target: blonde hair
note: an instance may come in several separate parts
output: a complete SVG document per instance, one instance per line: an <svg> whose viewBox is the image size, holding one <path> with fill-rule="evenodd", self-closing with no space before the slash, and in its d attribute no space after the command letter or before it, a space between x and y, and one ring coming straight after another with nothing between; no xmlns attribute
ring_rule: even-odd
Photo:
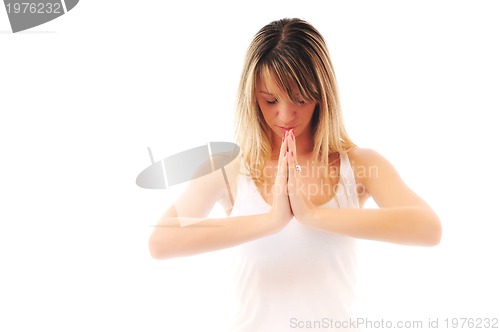
<svg viewBox="0 0 500 332"><path fill-rule="evenodd" d="M300 97L310 101L316 101L317 105L312 117L313 143L313 159L324 165L330 164L332 152L346 153L350 148L355 146L347 134L344 125L339 99L335 74L325 41L319 32L307 22L297 18L291 19L287 18L272 22L265 26L256 34L247 51L237 97L236 122L236 142L241 147L243 163L250 176L259 182L264 180L264 168L271 155L271 131L265 121L257 102L256 91L257 80L261 76L266 79L272 78L287 95L290 100L295 100L294 89L298 89Z"/></svg>

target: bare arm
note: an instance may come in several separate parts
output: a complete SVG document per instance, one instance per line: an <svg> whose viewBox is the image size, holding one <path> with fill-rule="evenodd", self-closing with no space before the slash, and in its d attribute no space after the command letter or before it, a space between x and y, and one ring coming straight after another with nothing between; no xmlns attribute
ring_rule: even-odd
<svg viewBox="0 0 500 332"><path fill-rule="evenodd" d="M299 221L315 228L359 238L412 245L437 245L441 238L441 224L438 217L428 204L410 189L402 180L393 166L379 154L371 150L357 148L348 154L355 172L364 168L365 172L359 172L363 177L356 178L357 183L375 200L380 209L342 209L318 208L298 197L291 198L293 212ZM370 173L365 170L372 170Z"/></svg>
<svg viewBox="0 0 500 332"><path fill-rule="evenodd" d="M275 233L285 226L293 217L286 189L287 174L286 159L283 154L279 161L278 170L274 188L273 205L269 213L256 215L232 217L216 219L205 219L215 203L220 200L226 191L226 185L221 174L217 172L192 181L186 192L170 207L160 219L150 236L149 245L151 256L157 259L191 255L229 247L260 238ZM181 228L184 219L193 219L197 219L195 223ZM237 173L234 168L227 171L229 176L236 177Z"/></svg>
<svg viewBox="0 0 500 332"><path fill-rule="evenodd" d="M422 206L404 206L406 207L373 209L336 209L328 208L316 209L314 213L307 219L307 224L316 228L358 238L383 241L411 245L436 245L440 242L441 230L439 220L429 207Z"/></svg>
<svg viewBox="0 0 500 332"><path fill-rule="evenodd" d="M265 214L215 219L205 219L197 223L184 227L179 227L179 218L175 216L175 211L169 209L161 219L150 237L149 246L152 257L159 259L192 255L233 246L265 236L277 232L280 228L276 223L272 223L272 219L270 214Z"/></svg>

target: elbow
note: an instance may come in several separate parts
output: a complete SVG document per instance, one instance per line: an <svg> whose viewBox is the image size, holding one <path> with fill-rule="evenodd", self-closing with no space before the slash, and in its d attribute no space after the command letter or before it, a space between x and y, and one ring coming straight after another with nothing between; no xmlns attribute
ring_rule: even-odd
<svg viewBox="0 0 500 332"><path fill-rule="evenodd" d="M440 221L437 215L433 212L431 216L427 217L427 220L423 238L423 244L430 247L432 246L436 246L441 243L442 233L442 226Z"/></svg>
<svg viewBox="0 0 500 332"><path fill-rule="evenodd" d="M439 245L441 241L442 233L441 225L440 224L433 227L434 228L427 232L424 245L428 246L430 247Z"/></svg>
<svg viewBox="0 0 500 332"><path fill-rule="evenodd" d="M442 236L442 226L439 220L440 219L437 219L436 224L431 232L430 241L430 246L436 246L439 244L440 244Z"/></svg>
<svg viewBox="0 0 500 332"><path fill-rule="evenodd" d="M442 226L438 216L430 209L416 208L418 209L413 209L413 213L411 218L412 222L407 224L402 231L406 236L403 241L399 241L398 243L416 246L431 247L436 246L441 243L442 231Z"/></svg>
<svg viewBox="0 0 500 332"><path fill-rule="evenodd" d="M153 259L160 260L166 259L171 257L170 251L167 245L165 245L165 241L160 241L154 233L150 238L149 241L149 251L150 255Z"/></svg>
<svg viewBox="0 0 500 332"><path fill-rule="evenodd" d="M159 247L156 240L155 241L154 236L151 236L149 240L149 250L150 256L154 259L162 259L163 257L162 252Z"/></svg>

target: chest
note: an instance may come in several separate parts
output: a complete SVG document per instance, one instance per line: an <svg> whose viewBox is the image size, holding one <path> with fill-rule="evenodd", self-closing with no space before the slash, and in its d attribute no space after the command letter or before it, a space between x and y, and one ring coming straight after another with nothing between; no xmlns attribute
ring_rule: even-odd
<svg viewBox="0 0 500 332"><path fill-rule="evenodd" d="M307 164L301 165L301 169L298 190L298 192L308 198L314 205L319 206L323 205L335 198L336 195L340 177L340 163L336 161L336 163L327 167L322 167L311 164ZM256 188L261 196L267 204L272 205L273 201L273 188L277 170L277 163L271 163L267 165L268 169L264 182L260 183L255 183ZM293 168L289 168L289 172L296 172Z"/></svg>

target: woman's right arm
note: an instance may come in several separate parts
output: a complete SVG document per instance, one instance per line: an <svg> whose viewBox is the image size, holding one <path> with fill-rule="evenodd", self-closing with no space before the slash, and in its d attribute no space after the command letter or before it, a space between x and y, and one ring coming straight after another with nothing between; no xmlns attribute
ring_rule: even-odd
<svg viewBox="0 0 500 332"><path fill-rule="evenodd" d="M183 227L179 227L179 218L175 216L175 209L170 208L160 220L152 234L149 241L149 246L152 257L160 259L192 255L210 251L229 247L253 240L277 232L280 228L278 223L273 223L270 214L266 214L232 217L216 219L206 219L191 225Z"/></svg>
<svg viewBox="0 0 500 332"><path fill-rule="evenodd" d="M149 247L152 258L161 259L192 255L214 250L226 248L276 233L288 223L293 216L286 190L287 186L287 168L283 150L278 163L278 170L273 191L273 205L270 213L245 216L239 216L216 219L206 219L208 214L212 209L214 205L226 192L226 185L219 171L192 181L185 193L170 207L160 219L150 236ZM180 227L184 218L187 220L193 218L198 219L196 223L186 226ZM229 173L236 177L237 172L233 169ZM286 146L282 145L282 149L286 150Z"/></svg>

